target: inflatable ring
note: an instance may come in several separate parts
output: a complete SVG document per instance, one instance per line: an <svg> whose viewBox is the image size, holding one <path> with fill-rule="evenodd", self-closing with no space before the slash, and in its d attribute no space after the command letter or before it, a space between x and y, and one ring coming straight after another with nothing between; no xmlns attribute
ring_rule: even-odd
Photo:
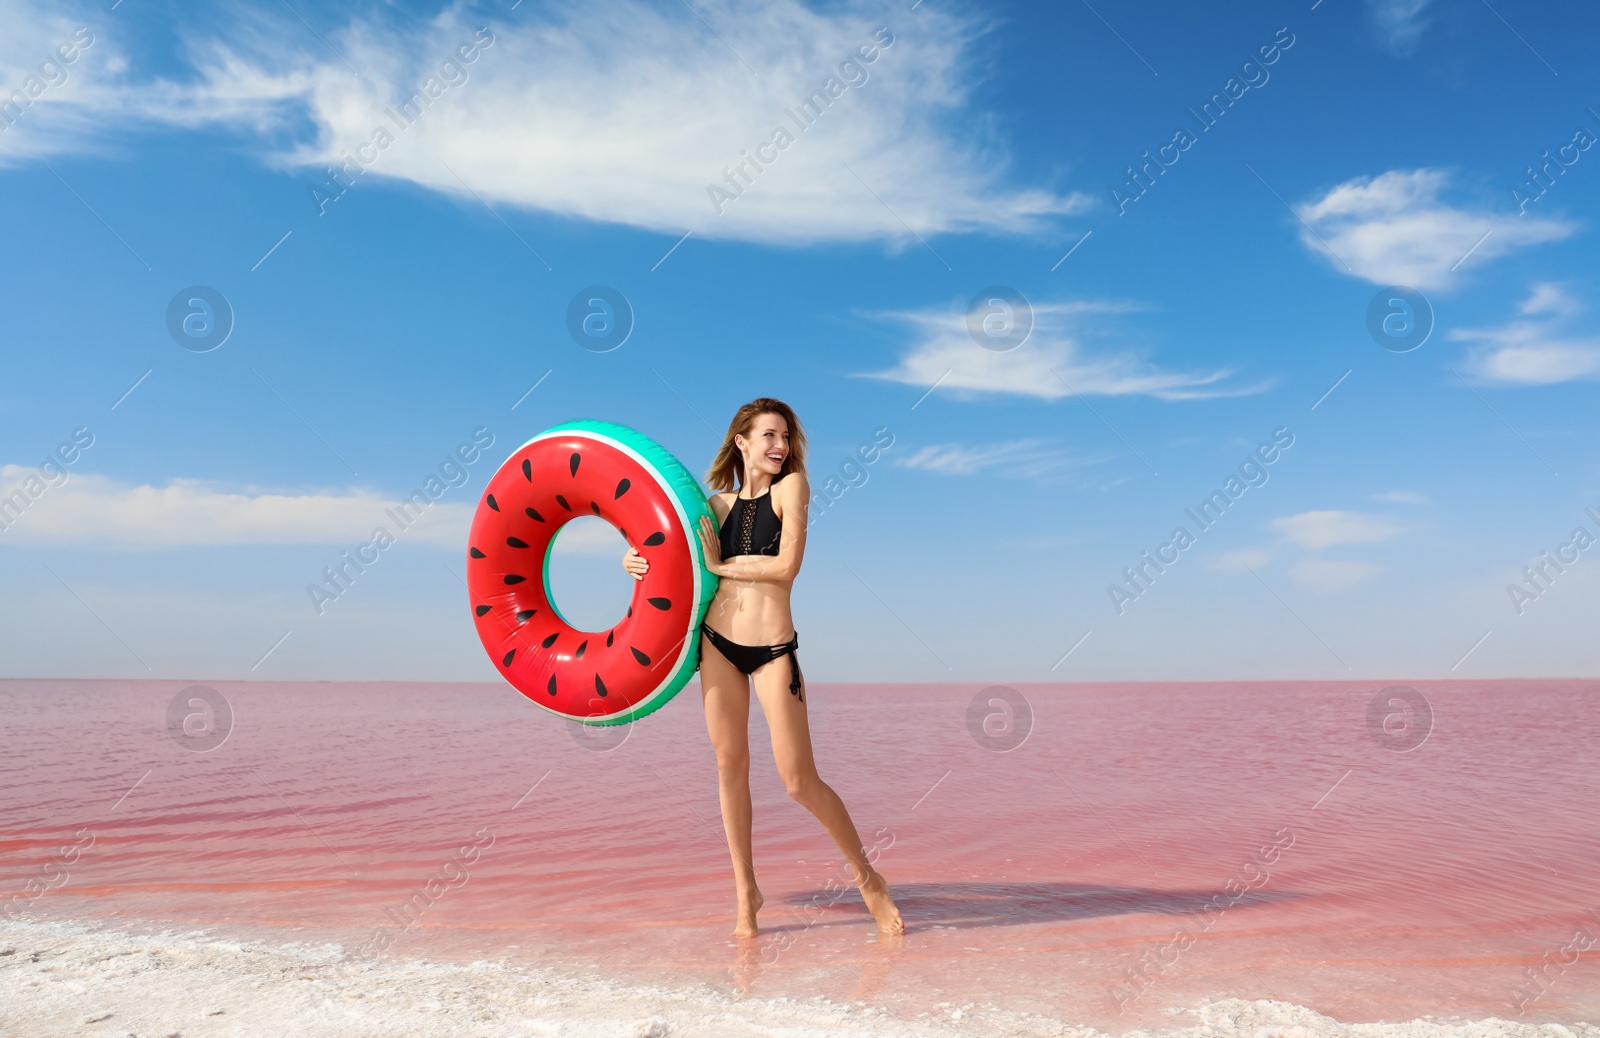
<svg viewBox="0 0 1600 1038"><path fill-rule="evenodd" d="M467 581L476 630L494 665L511 685L539 707L590 726L629 723L660 708L688 682L699 664L699 627L719 582L707 568L696 526L711 511L703 490L684 466L660 445L624 425L580 419L554 426L522 445L493 475L475 512L469 539ZM548 570L551 544L564 524L584 514L607 519L649 562L649 570L635 585L627 615L609 630L592 632L575 629L559 612L550 593Z"/></svg>

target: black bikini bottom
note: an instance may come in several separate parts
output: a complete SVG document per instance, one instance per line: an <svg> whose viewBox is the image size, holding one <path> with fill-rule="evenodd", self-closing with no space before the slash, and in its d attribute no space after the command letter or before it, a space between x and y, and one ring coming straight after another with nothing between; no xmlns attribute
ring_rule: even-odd
<svg viewBox="0 0 1600 1038"><path fill-rule="evenodd" d="M761 645L751 646L731 641L702 622L700 628L724 657L743 673L748 675L761 666L787 654L790 658L791 672L790 692L804 702L802 676L797 657L798 639L797 631L788 643L777 645Z"/></svg>

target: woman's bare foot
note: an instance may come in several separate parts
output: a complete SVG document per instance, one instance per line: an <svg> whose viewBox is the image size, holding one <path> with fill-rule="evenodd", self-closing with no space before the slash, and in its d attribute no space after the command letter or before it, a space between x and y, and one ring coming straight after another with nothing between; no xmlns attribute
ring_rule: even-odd
<svg viewBox="0 0 1600 1038"><path fill-rule="evenodd" d="M901 916L890 895L889 886L881 873L874 870L866 882L860 885L859 889L866 905L878 923L880 933L889 934L904 934L905 928Z"/></svg>
<svg viewBox="0 0 1600 1038"><path fill-rule="evenodd" d="M756 916L764 902L764 897L758 888L753 888L753 895L748 899L741 898L738 910L736 925L732 936L739 937L753 937L759 933Z"/></svg>

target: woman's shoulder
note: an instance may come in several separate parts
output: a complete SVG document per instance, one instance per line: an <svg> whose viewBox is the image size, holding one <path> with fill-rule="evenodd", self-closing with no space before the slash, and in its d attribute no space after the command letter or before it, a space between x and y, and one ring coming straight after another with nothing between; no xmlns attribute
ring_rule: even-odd
<svg viewBox="0 0 1600 1038"><path fill-rule="evenodd" d="M770 495L773 499L774 513L781 523L789 508L802 507L809 497L809 485L805 473L798 471L792 471L781 476L773 483Z"/></svg>
<svg viewBox="0 0 1600 1038"><path fill-rule="evenodd" d="M725 519L732 507L732 503L736 496L736 492L713 492L708 499L712 506L714 517L720 522Z"/></svg>
<svg viewBox="0 0 1600 1038"><path fill-rule="evenodd" d="M773 484L773 490L782 490L785 495L805 497L809 489L809 483L804 472L796 470L781 475Z"/></svg>

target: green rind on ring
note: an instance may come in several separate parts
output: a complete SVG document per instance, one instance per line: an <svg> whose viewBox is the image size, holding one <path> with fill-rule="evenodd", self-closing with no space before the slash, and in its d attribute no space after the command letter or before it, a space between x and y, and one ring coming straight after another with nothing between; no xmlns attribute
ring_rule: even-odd
<svg viewBox="0 0 1600 1038"><path fill-rule="evenodd" d="M652 468L677 506L699 573L699 590L695 597L692 626L686 634L689 649L669 676L665 690L627 711L603 717L573 719L592 726L613 726L632 722L659 709L673 698L691 678L698 666L701 640L696 633L717 591L719 578L707 568L703 547L696 531L702 515L711 517L714 530L716 522L705 493L698 481L677 458L655 441L631 428L615 423L589 419L579 419L552 426L523 444L519 451L534 441L565 432L587 432L616 441L637 454L647 467ZM550 555L559 531L545 554L542 576L547 600L560 616L550 589L549 574ZM634 605L641 594L636 587Z"/></svg>

